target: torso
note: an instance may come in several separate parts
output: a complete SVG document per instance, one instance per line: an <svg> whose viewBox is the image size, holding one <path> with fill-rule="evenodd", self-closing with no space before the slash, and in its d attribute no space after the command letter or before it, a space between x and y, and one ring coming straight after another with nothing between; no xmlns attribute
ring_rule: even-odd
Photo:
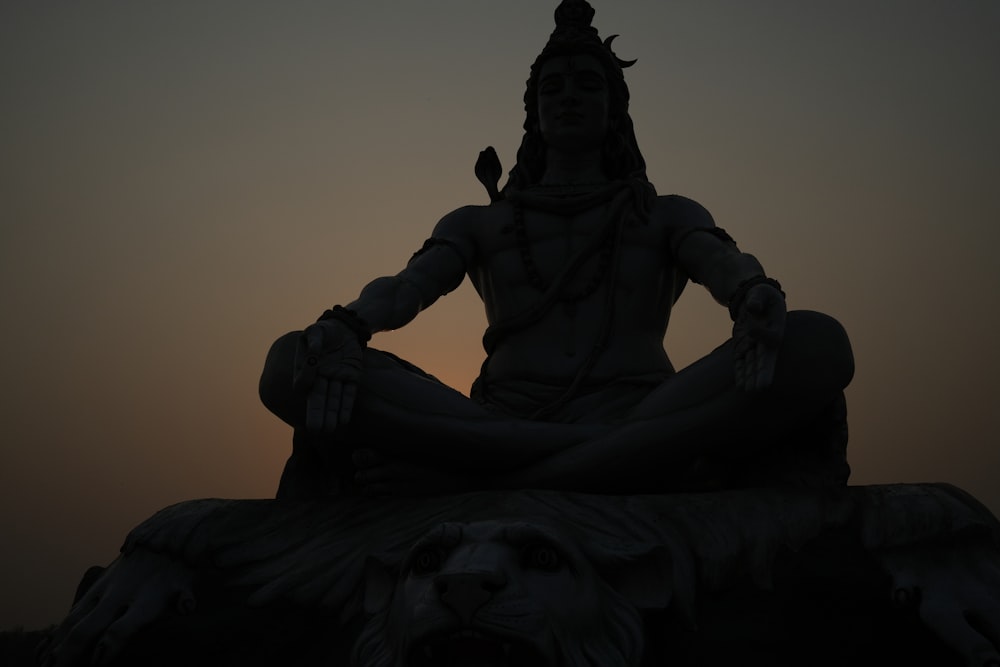
<svg viewBox="0 0 1000 667"><path fill-rule="evenodd" d="M660 197L647 224L625 225L617 259L599 250L588 257L561 293L562 297L533 324L503 336L493 352L486 368L490 380L529 380L559 385L570 383L599 340L607 341L588 374L588 383L653 373L668 373L672 370L662 343L673 303L685 280L669 253L671 234L686 222L669 213L677 207L663 206L665 198ZM474 238L476 257L468 272L484 302L490 325L512 318L541 299L543 290L588 240L605 228L607 206L603 204L576 215L559 215L523 208L523 236L517 232L513 206L507 200L488 207L469 208L471 218L467 226Z"/></svg>

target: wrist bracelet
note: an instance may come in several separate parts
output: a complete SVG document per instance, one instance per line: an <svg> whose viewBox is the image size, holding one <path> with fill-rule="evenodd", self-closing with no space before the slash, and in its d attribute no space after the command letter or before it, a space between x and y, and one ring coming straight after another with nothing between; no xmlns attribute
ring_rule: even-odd
<svg viewBox="0 0 1000 667"><path fill-rule="evenodd" d="M740 283L731 297L728 302L728 307L731 318L735 323L738 316L739 307L741 306L749 290L758 285L765 284L772 286L780 292L783 298L786 296L779 282L773 278L769 278L763 275L759 275L747 279Z"/></svg>
<svg viewBox="0 0 1000 667"><path fill-rule="evenodd" d="M354 311L343 307L339 305L336 305L331 309L324 311L317 321L321 321L331 319L335 319L347 326L357 337L360 343L365 344L371 339L372 335L371 331L367 323Z"/></svg>

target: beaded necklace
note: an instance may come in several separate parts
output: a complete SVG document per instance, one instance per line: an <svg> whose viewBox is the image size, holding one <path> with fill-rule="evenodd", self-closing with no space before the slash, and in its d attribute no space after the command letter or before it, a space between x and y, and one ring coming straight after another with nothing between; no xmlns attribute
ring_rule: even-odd
<svg viewBox="0 0 1000 667"><path fill-rule="evenodd" d="M542 277L533 258L527 234L523 207L518 203L512 203L514 222L514 232L519 254L529 282L538 291L544 293L549 289L551 283ZM588 281L578 290L571 292L564 292L557 297L559 301L570 304L577 302L593 294L601 284L611 263L613 252L613 245L610 241L614 231L613 227L606 232L598 255L597 266Z"/></svg>
<svg viewBox="0 0 1000 667"><path fill-rule="evenodd" d="M514 215L515 240L530 284L542 292L541 298L518 314L490 325L483 336L483 345L488 353L473 391L483 398L489 397L488 366L493 353L500 341L510 333L524 329L541 319L555 303L562 302L569 313L575 312L576 301L594 292L604 279L610 283L604 294L603 314L597 336L573 379L559 397L536 410L530 418L543 419L556 412L576 395L604 350L611 335L615 296L614 286L620 268L621 258L618 252L626 224L624 209L634 191L620 184L606 184L597 190L563 186L563 192L556 192L554 188L544 186L545 196L530 201L530 207L565 217L579 214L605 203L605 221L599 233L589 238L587 242L550 282L543 279L535 266L525 228L522 197L508 195ZM580 267L585 260L598 254L598 265L593 276L581 290L572 294L564 294L565 283Z"/></svg>

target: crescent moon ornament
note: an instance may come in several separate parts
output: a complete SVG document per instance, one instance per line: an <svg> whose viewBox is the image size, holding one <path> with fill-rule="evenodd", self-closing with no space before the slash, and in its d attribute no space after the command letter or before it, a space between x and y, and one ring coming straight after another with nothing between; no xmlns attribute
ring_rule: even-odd
<svg viewBox="0 0 1000 667"><path fill-rule="evenodd" d="M603 43L607 49L615 59L620 67L624 69L630 67L636 63L637 59L626 61L619 58L613 51L611 47L612 41L619 36L617 33L606 38Z"/></svg>

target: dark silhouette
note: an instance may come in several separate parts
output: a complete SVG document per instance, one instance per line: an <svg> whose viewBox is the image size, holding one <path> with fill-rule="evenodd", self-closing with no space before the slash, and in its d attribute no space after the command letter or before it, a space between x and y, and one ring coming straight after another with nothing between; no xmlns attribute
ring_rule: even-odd
<svg viewBox="0 0 1000 667"><path fill-rule="evenodd" d="M402 272L370 282L355 302L328 310L316 323L275 342L261 380L261 398L296 431L276 500L193 500L163 509L131 532L118 559L85 575L70 613L42 650L43 664L350 665L357 667L639 667L650 665L1000 664L1000 524L978 501L950 485L847 487L845 389L854 370L850 347L841 325L819 312L786 312L783 292L752 255L743 254L700 205L684 197L655 195L632 129L621 62L590 25L594 10L583 0L564 0L556 12L556 30L530 71L524 138L506 185L497 187L501 169L493 150L484 151L475 168L492 202L448 213ZM468 275L482 297L489 321L482 370L469 399L399 358L366 346L373 333L403 326ZM688 280L703 284L734 318L732 337L703 359L675 373L662 345L672 306Z"/></svg>
<svg viewBox="0 0 1000 667"><path fill-rule="evenodd" d="M44 655L52 665L352 665L356 667L492 666L497 667L599 667L763 665L985 665L996 653L988 639L996 629L998 523L966 494L948 485L845 487L834 494L813 489L749 489L700 494L614 496L546 491L495 491L420 499L348 496L314 501L197 499L166 508L131 531L120 556L85 593L53 635Z"/></svg>
<svg viewBox="0 0 1000 667"><path fill-rule="evenodd" d="M499 162L491 148L482 154L475 170L492 198L489 206L466 206L446 215L400 274L371 281L353 303L326 311L316 324L278 339L267 358L260 386L263 403L295 429L293 452L282 477L278 497L313 497L350 489L376 493L427 494L482 488L544 488L596 492L650 492L721 488L745 484L748 463L765 459L794 433L797 447L823 459L821 481L844 484L848 472L844 455L830 458L825 434L803 442L802 429L842 434L839 403L854 370L848 337L835 320L814 312L785 312L784 293L753 256L742 252L700 204L678 195L658 196L647 178L628 112L629 93L619 60L590 24L594 12L586 2L565 2L556 11L556 29L532 68L525 95L525 134L507 184L498 191ZM399 328L461 283L467 274L482 298L490 326L483 337L487 357L469 399L395 356L365 346L373 333ZM676 373L662 345L672 306L688 280L703 284L734 318L733 337L699 362Z"/></svg>

